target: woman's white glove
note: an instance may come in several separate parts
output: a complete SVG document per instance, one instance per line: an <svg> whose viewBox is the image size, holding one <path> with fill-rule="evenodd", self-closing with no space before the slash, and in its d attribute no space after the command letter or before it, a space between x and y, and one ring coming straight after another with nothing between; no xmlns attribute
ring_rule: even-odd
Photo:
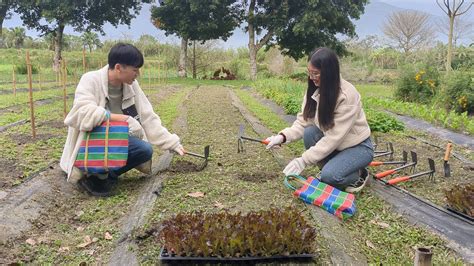
<svg viewBox="0 0 474 266"><path fill-rule="evenodd" d="M294 159L284 168L283 173L287 176L291 174L299 175L304 169L306 166L306 164L301 157Z"/></svg>
<svg viewBox="0 0 474 266"><path fill-rule="evenodd" d="M128 121L129 131L129 135L142 139L144 136L144 130L141 125L137 120L130 116L129 116L126 121L127 123Z"/></svg>
<svg viewBox="0 0 474 266"><path fill-rule="evenodd" d="M279 135L274 135L265 139L265 142L268 142L266 149L271 149L273 146L282 144L284 140L284 137L282 135L278 134Z"/></svg>
<svg viewBox="0 0 474 266"><path fill-rule="evenodd" d="M178 146L172 150L174 152L182 156L186 153L185 152L184 147L180 144L178 144Z"/></svg>

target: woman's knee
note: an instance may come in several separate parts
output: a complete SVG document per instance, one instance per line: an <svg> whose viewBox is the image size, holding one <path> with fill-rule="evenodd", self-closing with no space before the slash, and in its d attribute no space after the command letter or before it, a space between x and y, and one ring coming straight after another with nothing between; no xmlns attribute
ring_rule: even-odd
<svg viewBox="0 0 474 266"><path fill-rule="evenodd" d="M323 169L320 174L320 180L324 183L328 184L341 190L345 188L346 186L345 178L346 177L342 176L336 172L325 170Z"/></svg>

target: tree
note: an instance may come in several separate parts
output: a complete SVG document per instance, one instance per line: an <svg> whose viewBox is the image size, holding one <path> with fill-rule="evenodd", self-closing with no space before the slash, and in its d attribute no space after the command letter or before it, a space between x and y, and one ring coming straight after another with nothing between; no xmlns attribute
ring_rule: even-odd
<svg viewBox="0 0 474 266"><path fill-rule="evenodd" d="M2 27L4 19L9 19L11 16L12 15L9 11L15 8L16 4L14 0L0 0L0 39L2 36Z"/></svg>
<svg viewBox="0 0 474 266"><path fill-rule="evenodd" d="M438 5L449 18L448 46L447 56L446 63L446 71L452 71L451 61L452 63L452 52L453 34L454 22L456 18L466 13L474 4L474 2L468 3L466 1L462 0L456 3L456 0L443 0L443 5L440 4L440 0L436 0Z"/></svg>
<svg viewBox="0 0 474 266"><path fill-rule="evenodd" d="M429 18L428 14L415 11L399 11L391 14L383 25L383 31L385 35L397 45L397 47L402 49L407 56L413 49L417 49L432 41L435 36L434 32L428 22Z"/></svg>
<svg viewBox="0 0 474 266"><path fill-rule="evenodd" d="M133 1L123 0L103 0L99 1L81 0L55 0L41 1L19 0L17 11L21 14L20 15L23 21L29 28L34 28L44 34L52 33L54 38L54 47L55 47L53 67L55 71L59 70L63 40L63 32L66 25L70 25L77 31L89 31L93 30L103 33L102 27L104 23L108 22L115 26L119 24L130 24L131 19L137 15L142 3L148 3L152 0Z"/></svg>
<svg viewBox="0 0 474 266"><path fill-rule="evenodd" d="M21 27L14 27L16 28L11 28L10 32L10 36L15 47L16 48L18 49L22 47L25 39L26 39L26 36L25 29Z"/></svg>
<svg viewBox="0 0 474 266"><path fill-rule="evenodd" d="M327 1L311 0L293 0L290 5L288 0L279 0L275 1L261 0L251 0L249 1L243 1L241 14L247 23L246 30L249 34L250 77L254 80L257 76L256 56L258 51L265 46L269 47L276 46L281 50L283 54L288 55L297 60L308 54L315 48L321 46L326 46L331 48L340 54L346 52L343 43L336 38L336 34L341 33L350 36L355 36L354 25L350 18L358 19L363 10L367 0L350 1L350 0ZM256 40L256 34L265 33L260 40Z"/></svg>
<svg viewBox="0 0 474 266"><path fill-rule="evenodd" d="M181 46L178 69L178 73L180 77L186 77L187 48L189 41L206 41L220 38L224 40L231 36L233 30L239 23L237 15L237 9L235 4L235 0L166 0L160 2L160 6L153 6L151 9L151 18L157 28L164 30L166 35L174 34L181 37Z"/></svg>
<svg viewBox="0 0 474 266"><path fill-rule="evenodd" d="M81 36L82 43L83 45L88 47L90 52L92 52L92 49L97 48L98 48L101 46L101 42L97 33L88 31L86 32L84 32Z"/></svg>
<svg viewBox="0 0 474 266"><path fill-rule="evenodd" d="M474 23L469 21L457 19L455 19L453 27L453 31L452 35L453 41L453 48L455 48L457 44L459 39L464 38L468 38L468 37L473 35L474 31ZM448 37L449 37L449 30L450 26L449 19L448 17L448 23L445 19L437 21L436 24L439 30L439 32Z"/></svg>

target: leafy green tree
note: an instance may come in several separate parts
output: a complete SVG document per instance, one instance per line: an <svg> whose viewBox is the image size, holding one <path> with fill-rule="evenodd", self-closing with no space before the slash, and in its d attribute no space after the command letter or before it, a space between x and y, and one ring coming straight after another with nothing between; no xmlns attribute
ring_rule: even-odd
<svg viewBox="0 0 474 266"><path fill-rule="evenodd" d="M234 0L165 0L160 2L160 6L153 6L151 10L151 18L157 28L164 30L166 35L174 34L181 37L181 46L178 70L179 77L186 77L187 46L189 41L204 41L221 38L225 40L231 35L233 30L239 23L237 15L237 6Z"/></svg>
<svg viewBox="0 0 474 266"><path fill-rule="evenodd" d="M16 4L16 1L14 0L0 0L0 39L2 36L2 27L4 19L9 19L11 16L12 15L10 11L15 8Z"/></svg>
<svg viewBox="0 0 474 266"><path fill-rule="evenodd" d="M119 24L130 24L131 19L137 15L141 7L142 3L148 3L152 0L131 1L125 0L103 0L99 1L81 0L53 0L43 1L19 0L17 11L19 12L24 24L31 28L34 28L44 34L52 33L54 37L54 45L55 49L53 66L55 71L59 70L63 40L63 32L66 25L70 25L77 31L90 31L92 30L104 33L102 29L104 23L108 22L115 26Z"/></svg>
<svg viewBox="0 0 474 266"><path fill-rule="evenodd" d="M98 48L101 46L101 42L97 33L89 31L85 32L81 35L82 44L88 47L91 53L94 48Z"/></svg>
<svg viewBox="0 0 474 266"><path fill-rule="evenodd" d="M335 37L338 33L352 36L356 35L354 25L351 19L358 19L363 10L367 0L362 0L352 1L348 0L330 1L308 0L295 0L291 1L285 0L267 1L269 0L247 0L242 2L241 8L242 19L247 22L246 30L249 35L250 78L256 79L257 75L257 69L256 60L258 50L265 46L277 46L283 53L292 57L297 60L308 54L315 48L321 46L330 47L340 54L346 52L344 45ZM264 33L263 37L257 41L256 34Z"/></svg>
<svg viewBox="0 0 474 266"><path fill-rule="evenodd" d="M26 36L25 29L21 27L14 27L16 28L11 28L10 33L10 37L15 47L16 48L18 49L22 47L25 39L26 39Z"/></svg>

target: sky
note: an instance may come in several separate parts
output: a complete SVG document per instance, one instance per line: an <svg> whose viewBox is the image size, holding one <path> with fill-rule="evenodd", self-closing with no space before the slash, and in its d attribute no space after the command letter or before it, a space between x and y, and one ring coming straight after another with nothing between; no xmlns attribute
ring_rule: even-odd
<svg viewBox="0 0 474 266"><path fill-rule="evenodd" d="M110 39L138 39L141 35L146 34L152 35L162 43L170 43L179 44L179 38L175 36L165 36L164 32L154 27L150 20L151 13L150 12L151 4L144 4L138 17L132 20L130 27L122 25L116 28L109 24L104 25L105 36L100 36L101 40ZM382 2L399 8L410 9L421 11L438 16L446 16L436 3L436 0L371 0L371 2ZM247 46L248 40L247 34L241 29L237 29L231 37L225 42L221 41L221 45L226 48L234 48L243 46ZM14 14L11 19L5 20L3 24L4 29L18 26L22 26L22 22L18 15L19 14ZM27 29L26 34L35 38L40 35L37 31ZM80 35L80 33L74 32L72 28L68 26L65 29L65 33L68 34ZM474 8L471 10L466 18L474 22ZM365 19L370 19L371 14L364 14L361 20L365 17ZM358 35L364 35L363 29L359 29ZM356 31L358 30L356 26Z"/></svg>

